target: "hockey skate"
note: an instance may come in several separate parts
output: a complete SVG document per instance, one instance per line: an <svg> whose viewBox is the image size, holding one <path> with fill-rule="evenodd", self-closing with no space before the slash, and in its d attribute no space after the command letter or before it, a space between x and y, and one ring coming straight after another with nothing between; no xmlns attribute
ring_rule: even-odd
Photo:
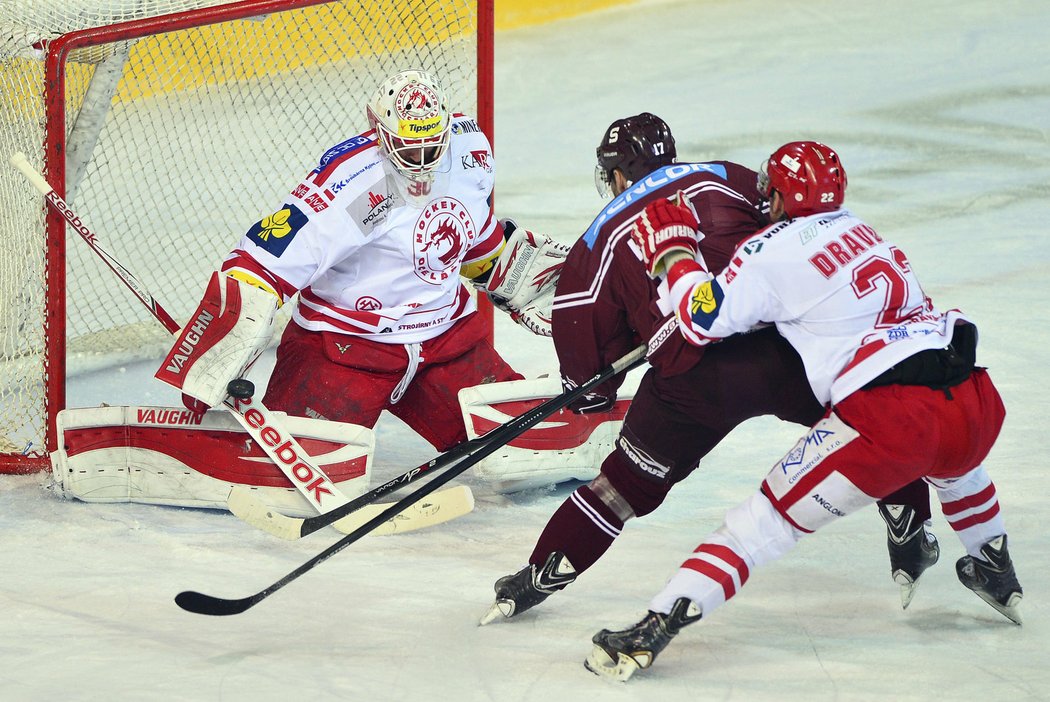
<svg viewBox="0 0 1050 702"><path fill-rule="evenodd" d="M999 612L1018 625L1022 623L1018 607L1023 595L1023 591L1018 581L1007 547L1007 536L1002 534L979 548L984 560L967 555L959 559L956 564L957 575L961 582Z"/></svg>
<svg viewBox="0 0 1050 702"><path fill-rule="evenodd" d="M601 630L592 639L594 647L585 661L585 667L598 676L625 683L637 670L649 668L657 656L681 630L685 626L699 620L703 616L700 607L687 598L678 598L668 615L651 611L633 627L620 631Z"/></svg>
<svg viewBox="0 0 1050 702"><path fill-rule="evenodd" d="M927 531L924 523L916 523L916 512L912 507L905 505L885 505L881 503L877 506L880 514L887 526L887 543L890 560L891 577L901 588L901 601L903 609L907 609L915 593L919 578L926 569L938 562L940 550L936 537Z"/></svg>
<svg viewBox="0 0 1050 702"><path fill-rule="evenodd" d="M479 625L486 625L498 619L509 619L522 613L542 602L553 593L566 587L575 580L576 572L569 560L559 552L554 552L549 555L541 569L531 564L516 573L502 577L494 583L496 601L480 620Z"/></svg>

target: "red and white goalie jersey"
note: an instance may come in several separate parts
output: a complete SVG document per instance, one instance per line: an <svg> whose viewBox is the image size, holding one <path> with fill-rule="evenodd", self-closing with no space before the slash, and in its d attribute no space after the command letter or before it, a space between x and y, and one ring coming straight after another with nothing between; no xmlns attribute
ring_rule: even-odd
<svg viewBox="0 0 1050 702"><path fill-rule="evenodd" d="M250 228L221 268L249 282L262 282L286 300L301 292L292 319L305 329L357 335L385 343L413 343L435 338L477 307L461 280L460 269L491 258L503 244L502 231L491 213L490 198L494 180L494 163L489 142L472 118L456 114L452 118L449 150L426 193L417 185L397 176L380 155L375 131L368 131L331 148L279 209Z"/></svg>
<svg viewBox="0 0 1050 702"><path fill-rule="evenodd" d="M817 399L825 403L837 403L897 363L925 349L944 348L951 342L955 322L968 320L957 310L940 313L923 291L903 251L881 239L875 230L844 209L777 223L740 245L727 268L715 278L695 268L673 281L670 298L676 305L683 335L698 346L752 328L761 323L775 323L779 332L798 350Z"/></svg>

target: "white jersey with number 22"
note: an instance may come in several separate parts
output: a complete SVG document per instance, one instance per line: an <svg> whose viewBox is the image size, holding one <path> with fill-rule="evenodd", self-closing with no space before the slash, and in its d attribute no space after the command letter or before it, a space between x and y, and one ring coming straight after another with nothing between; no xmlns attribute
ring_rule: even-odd
<svg viewBox="0 0 1050 702"><path fill-rule="evenodd" d="M922 350L948 346L956 321L967 321L958 310L938 312L923 291L903 252L850 212L844 209L777 223L739 246L728 267L714 279L705 271L689 272L677 280L669 293L687 340L700 345L771 322L801 355L814 395L824 403L837 403L892 366Z"/></svg>

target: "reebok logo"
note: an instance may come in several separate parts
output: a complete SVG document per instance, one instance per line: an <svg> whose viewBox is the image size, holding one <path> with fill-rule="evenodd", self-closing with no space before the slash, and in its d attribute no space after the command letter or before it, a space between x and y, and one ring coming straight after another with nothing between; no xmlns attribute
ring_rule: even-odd
<svg viewBox="0 0 1050 702"><path fill-rule="evenodd" d="M288 477L296 482L308 493L312 493L312 500L318 507L323 504L324 495L335 496L325 475L318 475L315 469L301 459L293 443L294 439L266 421L266 415L261 411L253 407L251 399L234 398L236 410L241 413L248 425L257 431L256 440L273 450L272 459L276 461Z"/></svg>

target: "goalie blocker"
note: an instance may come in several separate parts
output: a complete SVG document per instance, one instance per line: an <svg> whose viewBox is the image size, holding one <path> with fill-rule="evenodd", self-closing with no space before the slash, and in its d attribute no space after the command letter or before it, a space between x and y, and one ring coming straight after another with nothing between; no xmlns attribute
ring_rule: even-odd
<svg viewBox="0 0 1050 702"><path fill-rule="evenodd" d="M51 455L54 487L61 496L89 502L128 502L185 507L227 509L227 499L234 485L249 488L270 507L286 514L305 517L316 514L318 509L293 487L290 480L229 412L217 410L200 414L177 407L100 407L62 410L58 415L59 449ZM297 417L276 413L285 427L346 498L353 498L368 490L375 434L368 428L352 424ZM286 461L292 472L309 470L305 463L298 462L290 445L273 447L279 459Z"/></svg>
<svg viewBox="0 0 1050 702"><path fill-rule="evenodd" d="M184 404L193 411L201 411L218 405L227 397L227 385L233 380L242 377L270 341L280 300L273 292L218 272L213 272L201 302L180 334L155 375L160 380L182 391Z"/></svg>
<svg viewBox="0 0 1050 702"><path fill-rule="evenodd" d="M616 399L607 413L577 414L568 409L563 409L524 433L475 466L473 472L476 477L491 484L494 490L505 493L552 485L571 480L590 481L596 477L606 456L612 452L633 394ZM465 388L459 392L459 400L469 440L474 439L563 391L558 378L551 377L486 384Z"/></svg>

